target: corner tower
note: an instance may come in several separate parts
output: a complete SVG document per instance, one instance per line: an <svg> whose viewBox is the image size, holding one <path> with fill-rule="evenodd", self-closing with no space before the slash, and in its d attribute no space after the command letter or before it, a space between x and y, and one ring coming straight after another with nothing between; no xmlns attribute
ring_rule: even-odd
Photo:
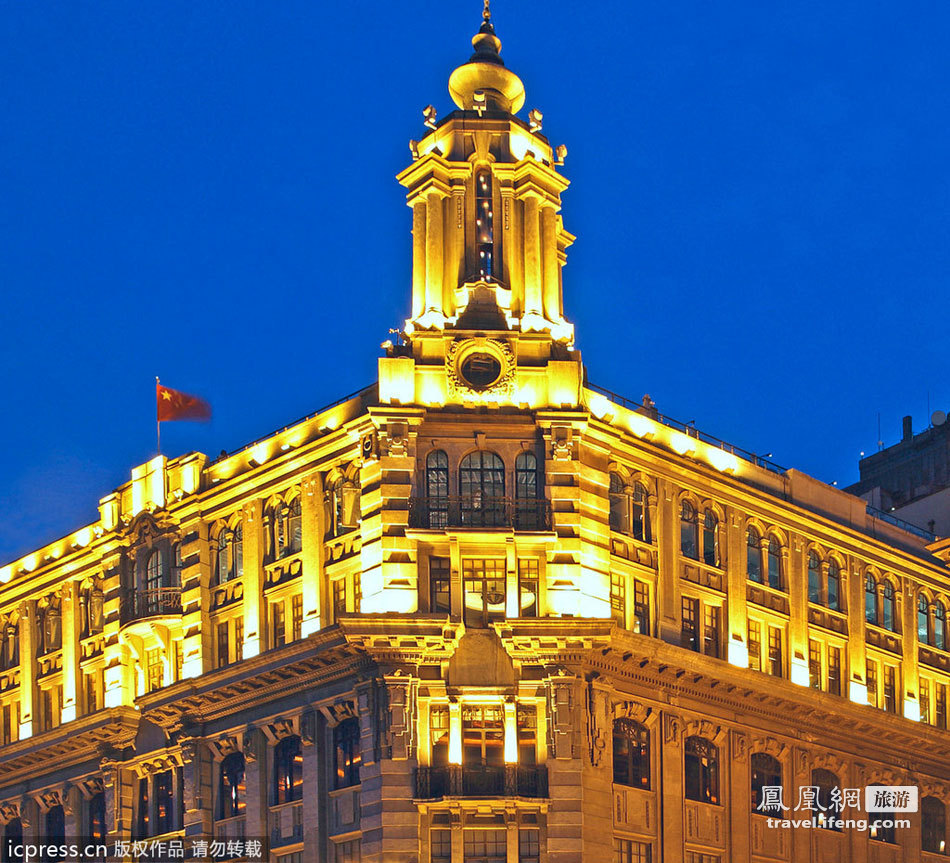
<svg viewBox="0 0 950 863"><path fill-rule="evenodd" d="M486 0L482 25L473 39L474 54L451 73L448 88L457 109L437 123L433 107L425 109L427 135L410 143L414 162L398 175L412 210L413 261L411 314L403 330L404 343L389 348L380 363L380 399L387 403L428 405L483 404L529 408L578 406L583 376L579 354L573 350L573 327L563 315L562 271L573 236L565 229L560 215L561 195L569 183L558 171L566 148L554 149L541 132L541 112L531 111L528 123L516 116L526 100L521 79L505 66Z"/></svg>

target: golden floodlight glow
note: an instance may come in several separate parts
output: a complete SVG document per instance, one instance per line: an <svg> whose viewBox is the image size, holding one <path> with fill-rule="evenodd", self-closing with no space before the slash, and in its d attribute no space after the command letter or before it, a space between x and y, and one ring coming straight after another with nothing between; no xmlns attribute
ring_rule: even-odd
<svg viewBox="0 0 950 863"><path fill-rule="evenodd" d="M868 692L866 684L856 680L850 681L849 698L853 703L865 705L869 704L868 697Z"/></svg>
<svg viewBox="0 0 950 863"><path fill-rule="evenodd" d="M264 464L268 459L270 455L270 449L267 443L260 443L251 448L249 454L249 461L253 464L259 466Z"/></svg>
<svg viewBox="0 0 950 863"><path fill-rule="evenodd" d="M728 661L731 665L742 668L749 668L749 659L748 648L745 642L737 639L732 639L728 645Z"/></svg>
<svg viewBox="0 0 950 863"><path fill-rule="evenodd" d="M705 449L703 454L708 463L717 470L724 473L736 473L739 463L737 457L733 454L716 447L710 446Z"/></svg>
<svg viewBox="0 0 950 863"><path fill-rule="evenodd" d="M88 546L92 540L92 531L90 527L85 527L78 531L74 535L74 542L80 547Z"/></svg>
<svg viewBox="0 0 950 863"><path fill-rule="evenodd" d="M920 707L919 703L916 699L905 697L903 714L904 718L917 722L921 722Z"/></svg>
<svg viewBox="0 0 950 863"><path fill-rule="evenodd" d="M0 568L0 583L7 583L11 580L12 576L12 567L9 565Z"/></svg>
<svg viewBox="0 0 950 863"><path fill-rule="evenodd" d="M696 441L688 435L673 431L670 435L669 445L677 454L684 455L694 453L696 449Z"/></svg>
<svg viewBox="0 0 950 863"><path fill-rule="evenodd" d="M635 412L630 412L626 418L628 426L634 435L643 438L652 438L656 432L656 424L649 418Z"/></svg>
<svg viewBox="0 0 950 863"><path fill-rule="evenodd" d="M604 420L612 419L616 412L611 402L605 397L598 393L590 393L588 400L588 406L592 413L598 418Z"/></svg>
<svg viewBox="0 0 950 863"><path fill-rule="evenodd" d="M790 663L790 676L791 682L804 687L810 687L810 675L807 661L803 657L792 656Z"/></svg>
<svg viewBox="0 0 950 863"><path fill-rule="evenodd" d="M24 570L28 572L32 572L36 569L37 563L37 559L35 554L31 554L21 560L21 565Z"/></svg>

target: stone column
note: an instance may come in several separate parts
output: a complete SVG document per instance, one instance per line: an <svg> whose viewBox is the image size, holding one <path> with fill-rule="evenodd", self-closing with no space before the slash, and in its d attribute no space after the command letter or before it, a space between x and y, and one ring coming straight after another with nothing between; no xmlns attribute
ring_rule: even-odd
<svg viewBox="0 0 950 863"><path fill-rule="evenodd" d="M262 838L269 841L268 828L268 808L269 802L267 782L267 766L264 760L271 750L265 744L262 732L256 728L249 728L244 732L243 752L245 759L246 800L245 819L245 835L249 838Z"/></svg>
<svg viewBox="0 0 950 863"><path fill-rule="evenodd" d="M667 480L657 479L657 503L655 524L657 556L657 636L668 643L679 646L681 635L681 612L680 607L678 519L676 510L674 489Z"/></svg>
<svg viewBox="0 0 950 863"><path fill-rule="evenodd" d="M663 863L684 863L684 790L682 723L680 717L665 711L661 714L662 776L662 784L660 792L662 796L662 822L658 828L663 839ZM744 817L748 823L748 813L744 812Z"/></svg>
<svg viewBox="0 0 950 863"><path fill-rule="evenodd" d="M443 310L442 302L444 253L443 244L443 207L442 194L431 188L427 194L426 207L426 271L425 294L425 311L441 314Z"/></svg>
<svg viewBox="0 0 950 863"><path fill-rule="evenodd" d="M738 667L748 667L746 580L747 541L744 520L741 514L728 506L725 519L726 539L727 600L727 616L726 627L727 649L726 657L731 664Z"/></svg>
<svg viewBox="0 0 950 863"><path fill-rule="evenodd" d="M523 316L542 315L542 286L540 244L539 198L534 194L529 194L524 200L524 268L525 294Z"/></svg>
<svg viewBox="0 0 950 863"><path fill-rule="evenodd" d="M556 222L557 218L556 207L553 203L546 203L541 209L541 226L543 263L542 267L543 287L543 308L545 319L554 322L561 320L562 315L560 304L560 288Z"/></svg>
<svg viewBox="0 0 950 863"><path fill-rule="evenodd" d="M321 801L325 792L325 782L323 773L320 769L320 762L316 731L317 717L312 710L304 713L301 718L301 733L303 762L302 769L303 789L309 789L311 793L304 793L302 806L304 854L303 861L315 861L319 860L318 847L321 835L320 824Z"/></svg>
<svg viewBox="0 0 950 863"><path fill-rule="evenodd" d="M20 605L20 624L19 628L20 644L20 720L19 739L27 738L40 730L37 723L35 707L37 703L36 692L36 664L35 660L36 638L36 600L28 600Z"/></svg>
<svg viewBox="0 0 950 863"><path fill-rule="evenodd" d="M244 505L243 514L243 572L244 660L256 656L266 648L266 610L263 606L263 570L262 559L263 531L262 527L263 505L258 498Z"/></svg>
<svg viewBox="0 0 950 863"><path fill-rule="evenodd" d="M847 681L843 681L843 695L850 698L854 703L867 704L866 657L866 627L864 597L864 575L857 560L849 558L850 579L848 611L848 627L849 637L846 650L847 672Z"/></svg>
<svg viewBox="0 0 950 863"><path fill-rule="evenodd" d="M83 819L83 797L79 788L72 785L65 785L62 792L65 827L65 838L67 842L72 842L87 835L86 826Z"/></svg>
<svg viewBox="0 0 950 863"><path fill-rule="evenodd" d="M210 838L213 832L213 772L213 762L204 741L195 738L182 741L184 813L184 832L188 838Z"/></svg>
<svg viewBox="0 0 950 863"><path fill-rule="evenodd" d="M412 205L412 224L413 252L412 275L412 319L418 318L424 312L426 284L426 202L421 198L417 198Z"/></svg>
<svg viewBox="0 0 950 863"><path fill-rule="evenodd" d="M325 532L323 497L324 487L322 475L315 471L302 482L301 493L302 591L303 615L301 633L304 638L321 629L323 618L323 608L321 586L324 576L324 544L323 539Z"/></svg>
<svg viewBox="0 0 950 863"><path fill-rule="evenodd" d="M902 691L902 712L905 717L916 720L920 718L919 685L919 641L916 620L916 597L913 585L902 579L899 594L898 622L903 638L901 681Z"/></svg>
<svg viewBox="0 0 950 863"><path fill-rule="evenodd" d="M752 810L748 763L749 757L749 747L748 738L744 732L733 730L728 733L727 744L730 748L730 768L728 772L729 827L727 833L727 847L731 853L729 859L740 860L748 859L751 847L750 826L750 814Z"/></svg>
<svg viewBox="0 0 950 863"><path fill-rule="evenodd" d="M81 623L79 619L78 584L73 580L63 585L60 593L62 606L62 632L63 698L61 720L64 724L75 719L80 715L79 702L81 687L79 660L80 647L79 642Z"/></svg>
<svg viewBox="0 0 950 863"><path fill-rule="evenodd" d="M790 543L788 573L789 615L788 649L789 653L789 675L791 680L804 686L809 686L808 661L808 604L807 555L803 538L792 534L789 539Z"/></svg>

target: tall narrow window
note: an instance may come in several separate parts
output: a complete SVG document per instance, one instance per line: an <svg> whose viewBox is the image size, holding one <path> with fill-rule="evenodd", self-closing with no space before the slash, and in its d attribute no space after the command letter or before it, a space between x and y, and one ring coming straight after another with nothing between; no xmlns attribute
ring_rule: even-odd
<svg viewBox="0 0 950 863"><path fill-rule="evenodd" d="M893 713L897 713L897 699L896 670L895 666L885 665L884 670L883 692L884 696L884 709L889 712Z"/></svg>
<svg viewBox="0 0 950 863"><path fill-rule="evenodd" d="M361 749L359 719L352 717L341 722L334 729L334 788L341 788L348 787L359 784L360 780Z"/></svg>
<svg viewBox="0 0 950 863"><path fill-rule="evenodd" d="M833 558L829 560L827 574L827 607L834 610L840 610L840 566L836 560Z"/></svg>
<svg viewBox="0 0 950 863"><path fill-rule="evenodd" d="M232 533L230 553L231 578L237 579L243 577L243 530L240 524L234 528Z"/></svg>
<svg viewBox="0 0 950 863"><path fill-rule="evenodd" d="M939 854L946 854L946 809L944 803L934 797L925 797L921 802L921 813L922 827L921 846L923 851Z"/></svg>
<svg viewBox="0 0 950 863"><path fill-rule="evenodd" d="M65 841L65 813L63 805L54 805L45 814L45 831L42 837L44 852L39 859L44 863L61 860L54 851L51 855L45 847L62 845Z"/></svg>
<svg viewBox="0 0 950 863"><path fill-rule="evenodd" d="M494 274L493 204L492 197L492 179L491 172L483 169L477 172L475 180L476 222L476 237L478 257L479 273L483 279L491 279Z"/></svg>
<svg viewBox="0 0 950 863"><path fill-rule="evenodd" d="M683 596L681 607L681 646L697 652L700 650L698 631L699 599Z"/></svg>
<svg viewBox="0 0 950 863"><path fill-rule="evenodd" d="M758 531L755 527L750 526L747 531L747 579L758 583L762 582L761 538Z"/></svg>
<svg viewBox="0 0 950 863"><path fill-rule="evenodd" d="M877 663L871 660L867 660L866 665L866 681L868 696L868 703L872 706L879 707L878 688L878 680Z"/></svg>
<svg viewBox="0 0 950 863"><path fill-rule="evenodd" d="M503 460L494 453L487 451L476 451L462 458L459 469L459 488L461 499L462 526L493 527L505 527L507 521L504 503L505 489L505 472Z"/></svg>
<svg viewBox="0 0 950 863"><path fill-rule="evenodd" d="M611 616L616 623L622 628L626 625L625 615L626 601L626 578L624 574L617 572L610 573L610 598Z"/></svg>
<svg viewBox="0 0 950 863"><path fill-rule="evenodd" d="M271 629L272 647L279 647L286 644L285 610L284 605L284 600L280 599L271 606Z"/></svg>
<svg viewBox="0 0 950 863"><path fill-rule="evenodd" d="M88 809L87 832L88 838L93 841L105 841L107 834L105 794L101 791L92 795L89 801Z"/></svg>
<svg viewBox="0 0 950 863"><path fill-rule="evenodd" d="M301 738L297 736L290 736L280 740L274 748L274 800L275 804L287 803L301 798L302 788L302 769L303 761L301 745Z"/></svg>
<svg viewBox="0 0 950 863"><path fill-rule="evenodd" d="M699 560L698 517L695 509L689 501L683 500L680 517L680 532L681 552L683 556L695 560Z"/></svg>
<svg viewBox="0 0 950 863"><path fill-rule="evenodd" d="M145 588L149 595L157 595L157 593L164 585L162 561L161 551L155 547L149 554L146 565L146 579Z"/></svg>
<svg viewBox="0 0 950 863"><path fill-rule="evenodd" d="M873 576L868 574L865 579L865 615L867 623L878 624L877 601L877 587L876 582Z"/></svg>
<svg viewBox="0 0 950 863"><path fill-rule="evenodd" d="M882 625L887 629L891 631L896 631L896 623L897 619L896 608L896 600L894 586L889 580L885 580L883 588L882 605Z"/></svg>
<svg viewBox="0 0 950 863"><path fill-rule="evenodd" d="M704 605L704 652L707 656L720 657L720 631L721 609L719 606L709 605Z"/></svg>
<svg viewBox="0 0 950 863"><path fill-rule="evenodd" d="M297 594L291 597L291 639L294 641L300 640L302 636L303 601L301 594Z"/></svg>
<svg viewBox="0 0 950 863"><path fill-rule="evenodd" d="M526 704L518 704L516 713L518 749L518 764L526 766L536 765L537 761L537 710L534 705Z"/></svg>
<svg viewBox="0 0 950 863"><path fill-rule="evenodd" d="M435 614L450 614L450 563L448 558L440 557L431 557L429 561L430 603L430 610Z"/></svg>
<svg viewBox="0 0 950 863"><path fill-rule="evenodd" d="M645 726L631 719L623 718L613 721L613 780L615 784L645 789L650 789L650 765L649 732Z"/></svg>
<svg viewBox="0 0 950 863"><path fill-rule="evenodd" d="M929 624L929 605L926 595L920 594L918 598L917 616L918 639L920 644L925 645L933 643L930 633Z"/></svg>
<svg viewBox="0 0 950 863"><path fill-rule="evenodd" d="M171 769L156 774L154 778L155 796L155 829L156 835L162 835L174 829L173 781L174 773Z"/></svg>
<svg viewBox="0 0 950 863"><path fill-rule="evenodd" d="M715 513L710 509L706 509L704 514L703 527L703 560L707 565L718 567L720 563L718 536L718 519Z"/></svg>
<svg viewBox="0 0 950 863"><path fill-rule="evenodd" d="M828 648L828 692L835 695L841 695L841 648L830 646Z"/></svg>
<svg viewBox="0 0 950 863"><path fill-rule="evenodd" d="M808 597L810 602L821 603L821 562L815 552L810 552L808 559Z"/></svg>
<svg viewBox="0 0 950 863"><path fill-rule="evenodd" d="M761 671L762 664L761 657L761 625L759 622L750 620L748 623L748 652L749 668L757 671Z"/></svg>
<svg viewBox="0 0 950 863"><path fill-rule="evenodd" d="M774 589L779 590L783 589L784 585L782 561L782 549L780 541L776 537L772 536L769 540L768 547L768 578L769 586Z"/></svg>
<svg viewBox="0 0 950 863"><path fill-rule="evenodd" d="M784 672L783 657L783 634L780 628L770 626L768 635L769 645L769 665L768 672L773 676L782 677Z"/></svg>
<svg viewBox="0 0 950 863"><path fill-rule="evenodd" d="M537 558L518 559L519 603L519 613L521 617L537 617L539 608L538 592L539 588L539 562Z"/></svg>
<svg viewBox="0 0 950 863"><path fill-rule="evenodd" d="M921 722L928 725L932 723L931 703L930 694L930 682L922 676L919 681L919 699Z"/></svg>
<svg viewBox="0 0 950 863"><path fill-rule="evenodd" d="M228 540L227 536L228 532L226 528L222 528L218 534L215 551L215 563L214 580L215 584L222 584L227 581L230 577L228 561Z"/></svg>
<svg viewBox="0 0 950 863"><path fill-rule="evenodd" d="M825 829L840 830L837 826L838 819L833 817L837 809L833 808L835 797L841 795L838 775L826 769L818 768L812 771L811 784L818 789L817 794L818 811L817 816L818 824Z"/></svg>
<svg viewBox="0 0 950 863"><path fill-rule="evenodd" d="M287 528L286 532L287 550L287 554L294 554L300 551L302 547L302 524L301 505L299 497L290 502L287 512Z"/></svg>
<svg viewBox="0 0 950 863"><path fill-rule="evenodd" d="M692 736L686 739L684 749L685 771L685 799L714 804L719 804L718 748L710 741L702 737Z"/></svg>
<svg viewBox="0 0 950 863"><path fill-rule="evenodd" d="M439 450L428 453L426 460L426 487L428 519L428 526L435 529L448 527L449 493L449 484L448 461L446 452Z"/></svg>
<svg viewBox="0 0 950 863"><path fill-rule="evenodd" d="M245 761L244 755L239 752L233 752L222 760L220 767L218 803L219 819L227 819L241 814L245 811L246 801Z"/></svg>
<svg viewBox="0 0 950 863"><path fill-rule="evenodd" d="M149 777L146 776L139 779L138 784L136 806L136 825L135 833L133 838L144 838L149 836L150 816Z"/></svg>
<svg viewBox="0 0 950 863"><path fill-rule="evenodd" d="M609 476L609 524L611 529L625 533L629 533L628 518L628 500L623 480L618 473L612 472Z"/></svg>
<svg viewBox="0 0 950 863"><path fill-rule="evenodd" d="M449 711L446 705L431 705L429 715L429 725L431 749L431 763L433 767L443 767L448 764L449 730Z"/></svg>
<svg viewBox="0 0 950 863"><path fill-rule="evenodd" d="M934 646L943 650L947 649L946 611L942 602L938 600L934 605Z"/></svg>
<svg viewBox="0 0 950 863"><path fill-rule="evenodd" d="M463 559L462 568L465 622L467 626L485 628L494 620L501 620L505 618L506 592L506 572L504 559Z"/></svg>
<svg viewBox="0 0 950 863"><path fill-rule="evenodd" d="M650 635L651 633L649 587L647 583L635 578L634 583L634 631L641 634Z"/></svg>
<svg viewBox="0 0 950 863"><path fill-rule="evenodd" d="M631 503L632 517L632 531L634 538L644 542L651 542L651 531L649 513L648 493L646 487L637 481L633 488Z"/></svg>
<svg viewBox="0 0 950 863"><path fill-rule="evenodd" d="M820 690L822 686L821 647L821 643L813 639L809 639L809 680L811 688Z"/></svg>
<svg viewBox="0 0 950 863"><path fill-rule="evenodd" d="M751 757L751 797L752 811L767 812L781 811L778 804L763 805L763 788L767 786L782 786L782 768L780 762L773 756L766 753L753 753Z"/></svg>
<svg viewBox="0 0 950 863"><path fill-rule="evenodd" d="M532 452L522 452L517 457L515 463L515 528L523 530L536 530L542 526L539 498L539 490L538 463L537 456Z"/></svg>

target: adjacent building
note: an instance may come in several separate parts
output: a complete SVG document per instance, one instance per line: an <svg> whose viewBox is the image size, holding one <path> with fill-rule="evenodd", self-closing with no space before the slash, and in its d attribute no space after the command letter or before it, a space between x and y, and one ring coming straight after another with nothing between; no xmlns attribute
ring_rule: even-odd
<svg viewBox="0 0 950 863"><path fill-rule="evenodd" d="M412 221L412 296L403 337L385 349L374 384L230 455L155 457L99 503L99 520L0 568L0 829L6 839L261 838L275 863L335 863L719 863L749 861L938 862L946 852L950 795L950 737L948 733L950 548L868 513L865 501L666 419L655 408L601 391L589 382L563 302L562 277L572 236L561 221L564 152L543 137L539 112L522 121L524 86L504 64L487 9L470 58L448 80L455 110L439 120L433 110L402 174ZM906 826L840 827L833 820L867 818L863 802L842 791L871 785L917 785L922 803ZM825 829L770 827L775 792Z"/></svg>

